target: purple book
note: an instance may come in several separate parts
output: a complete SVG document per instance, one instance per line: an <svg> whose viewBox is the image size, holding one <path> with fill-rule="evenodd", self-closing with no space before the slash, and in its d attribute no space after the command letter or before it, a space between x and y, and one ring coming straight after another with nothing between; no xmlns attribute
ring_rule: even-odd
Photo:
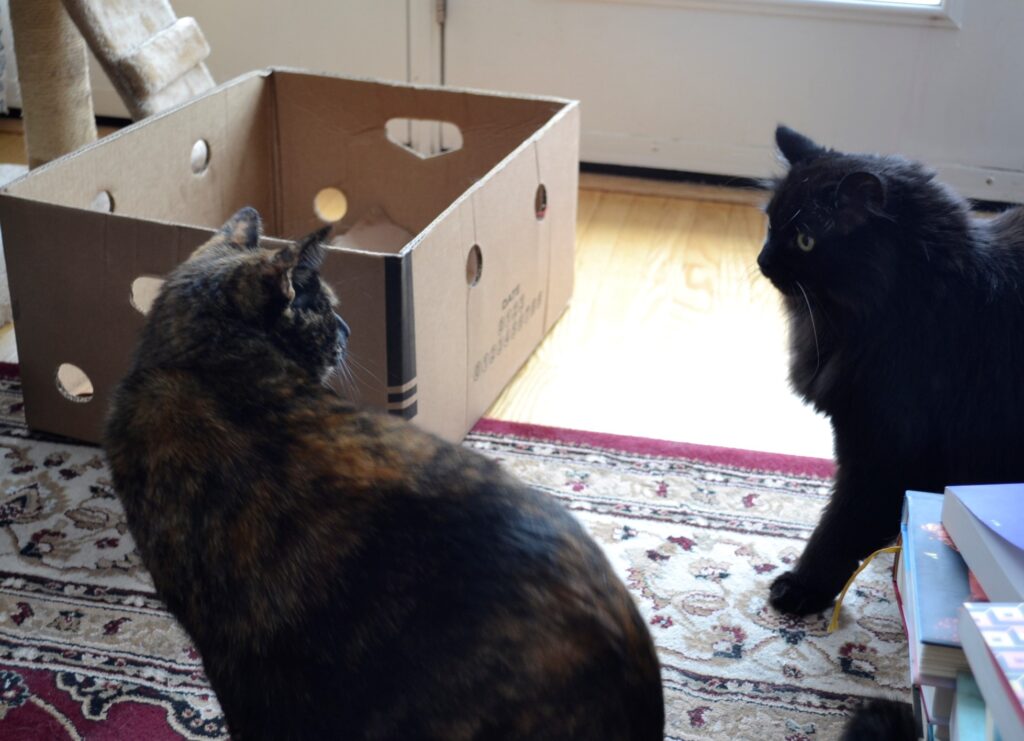
<svg viewBox="0 0 1024 741"><path fill-rule="evenodd" d="M957 486L948 487L942 511L943 525L956 544L963 558L980 583L989 600L995 602L1019 602L1024 600L1024 484Z"/></svg>

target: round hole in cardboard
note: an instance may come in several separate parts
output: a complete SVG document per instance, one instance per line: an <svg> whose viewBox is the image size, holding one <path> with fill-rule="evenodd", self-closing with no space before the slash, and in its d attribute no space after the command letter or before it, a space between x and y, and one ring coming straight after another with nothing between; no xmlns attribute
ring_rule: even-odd
<svg viewBox="0 0 1024 741"><path fill-rule="evenodd" d="M153 276L139 276L132 282L130 296L129 300L131 305L142 314L147 315L151 308L164 283L164 279Z"/></svg>
<svg viewBox="0 0 1024 741"><path fill-rule="evenodd" d="M112 195L109 191L103 190L96 194L88 206L91 210L110 213L114 211L114 201Z"/></svg>
<svg viewBox="0 0 1024 741"><path fill-rule="evenodd" d="M204 139L199 139L193 145L190 156L190 164L193 174L200 175L206 172L210 163L210 148L208 142Z"/></svg>
<svg viewBox="0 0 1024 741"><path fill-rule="evenodd" d="M474 244L471 248L468 255L466 265L466 279L469 286L476 286L480 279L482 274L482 266L483 262L482 253L479 245Z"/></svg>
<svg viewBox="0 0 1024 741"><path fill-rule="evenodd" d="M319 190L314 199L314 210L317 216L324 222L333 223L340 221L345 215L348 209L347 197L340 189L333 187L329 187Z"/></svg>
<svg viewBox="0 0 1024 741"><path fill-rule="evenodd" d="M78 366L68 363L63 363L58 367L55 380L58 391L68 400L77 403L83 403L91 401L94 396L94 387L87 374Z"/></svg>
<svg viewBox="0 0 1024 741"><path fill-rule="evenodd" d="M545 218L548 207L548 200L546 188L545 184L540 184L536 191L534 204L536 217L539 221Z"/></svg>

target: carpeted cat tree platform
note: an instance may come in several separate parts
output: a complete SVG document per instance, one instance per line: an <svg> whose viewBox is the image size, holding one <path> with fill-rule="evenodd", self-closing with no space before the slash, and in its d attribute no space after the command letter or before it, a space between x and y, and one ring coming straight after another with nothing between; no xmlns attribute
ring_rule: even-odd
<svg viewBox="0 0 1024 741"><path fill-rule="evenodd" d="M214 81L204 62L211 50L196 21L191 17L177 18L168 0L63 0L63 5L99 61L133 117L137 119L151 115L190 99L214 87Z"/></svg>

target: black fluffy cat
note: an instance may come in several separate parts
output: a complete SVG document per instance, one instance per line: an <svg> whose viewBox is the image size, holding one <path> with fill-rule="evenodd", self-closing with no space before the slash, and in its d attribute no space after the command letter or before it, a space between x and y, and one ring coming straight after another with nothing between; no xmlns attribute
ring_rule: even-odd
<svg viewBox="0 0 1024 741"><path fill-rule="evenodd" d="M791 169L778 183L767 209L770 229L757 263L783 295L790 322L791 383L796 391L832 420L837 468L831 500L795 568L777 578L771 588L770 603L782 612L803 615L827 608L861 559L897 537L904 492L909 489L942 492L946 485L1024 481L1024 209L1015 209L991 219L973 218L965 201L934 179L934 174L919 164L897 157L843 153L823 148L790 128L778 127L775 140Z"/></svg>

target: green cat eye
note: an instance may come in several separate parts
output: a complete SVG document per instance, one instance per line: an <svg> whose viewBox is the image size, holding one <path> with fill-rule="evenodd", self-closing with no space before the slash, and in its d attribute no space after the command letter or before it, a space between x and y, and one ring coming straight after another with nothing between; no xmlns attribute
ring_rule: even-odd
<svg viewBox="0 0 1024 741"><path fill-rule="evenodd" d="M798 232L796 240L798 246L802 251L807 252L811 251L815 247L815 242L814 238L808 235Z"/></svg>

